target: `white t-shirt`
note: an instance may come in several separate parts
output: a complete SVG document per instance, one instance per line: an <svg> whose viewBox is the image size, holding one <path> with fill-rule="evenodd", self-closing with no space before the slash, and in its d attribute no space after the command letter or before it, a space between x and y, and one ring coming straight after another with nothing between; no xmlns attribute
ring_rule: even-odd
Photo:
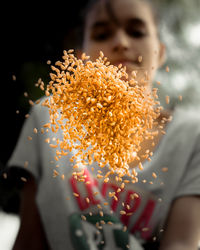
<svg viewBox="0 0 200 250"><path fill-rule="evenodd" d="M116 190L120 187L120 183L115 182L114 177L109 183L105 183L96 178L96 174L99 167L94 165L85 168L86 181L90 182L89 184L78 182L72 177L73 167L73 163L69 160L74 153L73 151L68 154L57 161L55 157L57 156L55 148L50 148L44 139L51 138L52 143L57 139L62 139L62 135L61 130L56 134L51 131L43 134L40 132L40 128L49 121L49 116L48 109L38 104L32 108L30 116L25 122L17 144L8 165L27 169L35 178L38 184L37 203L46 235L52 249L58 250L69 249L126 249L126 245L130 245L130 249L141 249L134 237L129 236L133 235L142 243L155 237L160 238L170 205L175 198L186 195L200 195L200 118L195 111L178 108L173 115L173 120L167 125L166 134L161 140L155 151L151 161L147 161L143 164L144 168L142 171L138 169L138 184L128 183L122 192L117 193L117 199L110 198L108 194ZM53 177L53 169L60 173L57 177ZM34 128L38 128L38 134L33 133ZM158 178L153 178L152 174L154 171ZM162 171L163 167L168 168L167 172ZM121 210L125 211L127 215L121 214ZM32 140L27 140L28 136L32 136ZM65 176L64 180L60 177L64 174ZM94 167L95 171L91 171L91 167ZM102 224L104 220L107 224ZM131 198L136 194L134 199Z"/></svg>

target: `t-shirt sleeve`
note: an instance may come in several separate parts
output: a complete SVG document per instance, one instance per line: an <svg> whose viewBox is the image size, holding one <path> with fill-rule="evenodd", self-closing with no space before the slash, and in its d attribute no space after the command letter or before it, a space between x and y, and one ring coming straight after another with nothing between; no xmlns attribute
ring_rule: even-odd
<svg viewBox="0 0 200 250"><path fill-rule="evenodd" d="M187 167L180 182L180 184L178 188L175 196L176 198L181 196L190 195L199 195L200 193L200 136L196 137L196 142L195 142L193 150L191 156L188 161Z"/></svg>
<svg viewBox="0 0 200 250"><path fill-rule="evenodd" d="M7 164L8 169L15 168L21 168L32 174L35 178L36 180L40 177L39 160L40 145L39 142L39 131L38 134L34 133L34 129L40 130L39 125L38 117L37 113L40 109L33 107L30 112L30 116L26 119L22 127L17 143L13 152Z"/></svg>

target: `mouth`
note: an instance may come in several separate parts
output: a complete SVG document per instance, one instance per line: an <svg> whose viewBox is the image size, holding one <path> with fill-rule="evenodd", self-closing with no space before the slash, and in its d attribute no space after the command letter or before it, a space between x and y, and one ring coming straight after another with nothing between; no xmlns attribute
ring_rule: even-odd
<svg viewBox="0 0 200 250"><path fill-rule="evenodd" d="M116 60L111 62L113 65L118 66L121 64L122 66L126 66L128 68L132 68L134 69L141 68L141 63L138 62L138 61L126 59L119 59L121 60Z"/></svg>

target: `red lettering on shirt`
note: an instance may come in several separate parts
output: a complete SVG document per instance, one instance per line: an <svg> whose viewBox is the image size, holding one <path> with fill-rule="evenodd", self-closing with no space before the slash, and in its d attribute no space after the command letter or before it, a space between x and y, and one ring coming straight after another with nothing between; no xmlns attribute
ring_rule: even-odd
<svg viewBox="0 0 200 250"><path fill-rule="evenodd" d="M88 195L88 199L89 198L92 205L96 205L100 203L100 201L95 199L93 192L94 192L93 189L94 186L98 187L98 181L90 176L89 171L86 169L85 168L84 175L88 176L85 178L85 182L89 182L87 181L91 182L85 185L87 190Z"/></svg>
<svg viewBox="0 0 200 250"><path fill-rule="evenodd" d="M132 200L132 195L137 192L133 190L122 190L121 192L117 192L119 187L115 184L103 182L101 188L97 186L99 185L97 179L92 177L87 169L84 170L85 180L86 183L81 183L76 179L72 176L70 179L70 181L73 192L78 194L79 196L74 198L78 201L77 202L79 207L82 211L90 207L90 206L99 204L101 200L97 200L94 194L94 187L98 187L100 191L102 196L106 199L108 197L108 193L114 191L117 199L112 198L111 202L110 207L114 212L117 211L118 205L124 202L124 207L123 209L127 214L119 216L121 221L125 226L129 227L131 223L131 218L134 214L140 207L141 203L147 201L142 199L140 195L136 196ZM146 240L151 236L151 230L149 226L150 222L154 209L156 205L156 200L149 199L146 204L143 210L137 220L134 224L130 231L133 234L139 232L142 238ZM120 193L126 192L125 199L120 201ZM87 196L90 200L90 204L86 200ZM82 197L85 190L86 196ZM148 230L143 230L145 228Z"/></svg>
<svg viewBox="0 0 200 250"><path fill-rule="evenodd" d="M126 198L124 204L125 204L124 209L125 212L128 213L134 213L138 208L141 202L141 200L140 196L136 197L133 199L130 197L136 192L129 190L127 192ZM127 216L126 214L120 217L120 219L124 225L128 226L129 222L130 222L131 216ZM130 206L130 209L128 209L127 205Z"/></svg>
<svg viewBox="0 0 200 250"><path fill-rule="evenodd" d="M93 193L93 187L98 185L98 182L92 178L91 177L87 169L84 170L84 175L86 175L85 182L89 181L89 183L84 185L81 185L81 190L83 187L87 190L87 194L86 197L82 197L81 192L82 194L82 190L79 191L78 186L78 182L74 177L73 175L70 179L70 181L73 192L78 194L80 196L76 197L76 198L78 205L81 210L85 210L86 209L91 205L95 205L101 202L99 200L95 200ZM87 196L90 199L90 203L87 203L86 201Z"/></svg>
<svg viewBox="0 0 200 250"><path fill-rule="evenodd" d="M117 207L119 203L119 193L117 192L118 186L110 183L104 183L102 184L102 188L101 192L103 197L105 198L106 196L107 191L110 189L115 192L115 196L117 197L117 200L113 198L111 205L111 209L114 211L116 211Z"/></svg>
<svg viewBox="0 0 200 250"><path fill-rule="evenodd" d="M141 232L141 237L144 239L148 239L150 237L151 233L151 232L150 228L148 228L149 224L149 222L153 213L156 202L153 200L148 200L148 201L143 211L143 212L131 230L131 234L132 232L133 234L137 231ZM149 229L146 231L142 231L143 228L147 228Z"/></svg>

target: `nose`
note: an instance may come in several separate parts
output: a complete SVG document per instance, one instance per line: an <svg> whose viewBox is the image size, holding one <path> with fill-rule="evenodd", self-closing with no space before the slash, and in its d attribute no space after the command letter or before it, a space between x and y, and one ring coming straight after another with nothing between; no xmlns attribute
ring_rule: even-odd
<svg viewBox="0 0 200 250"><path fill-rule="evenodd" d="M123 29L118 29L115 33L113 37L112 46L113 51L116 52L124 52L128 50L129 48L129 39L127 35Z"/></svg>

